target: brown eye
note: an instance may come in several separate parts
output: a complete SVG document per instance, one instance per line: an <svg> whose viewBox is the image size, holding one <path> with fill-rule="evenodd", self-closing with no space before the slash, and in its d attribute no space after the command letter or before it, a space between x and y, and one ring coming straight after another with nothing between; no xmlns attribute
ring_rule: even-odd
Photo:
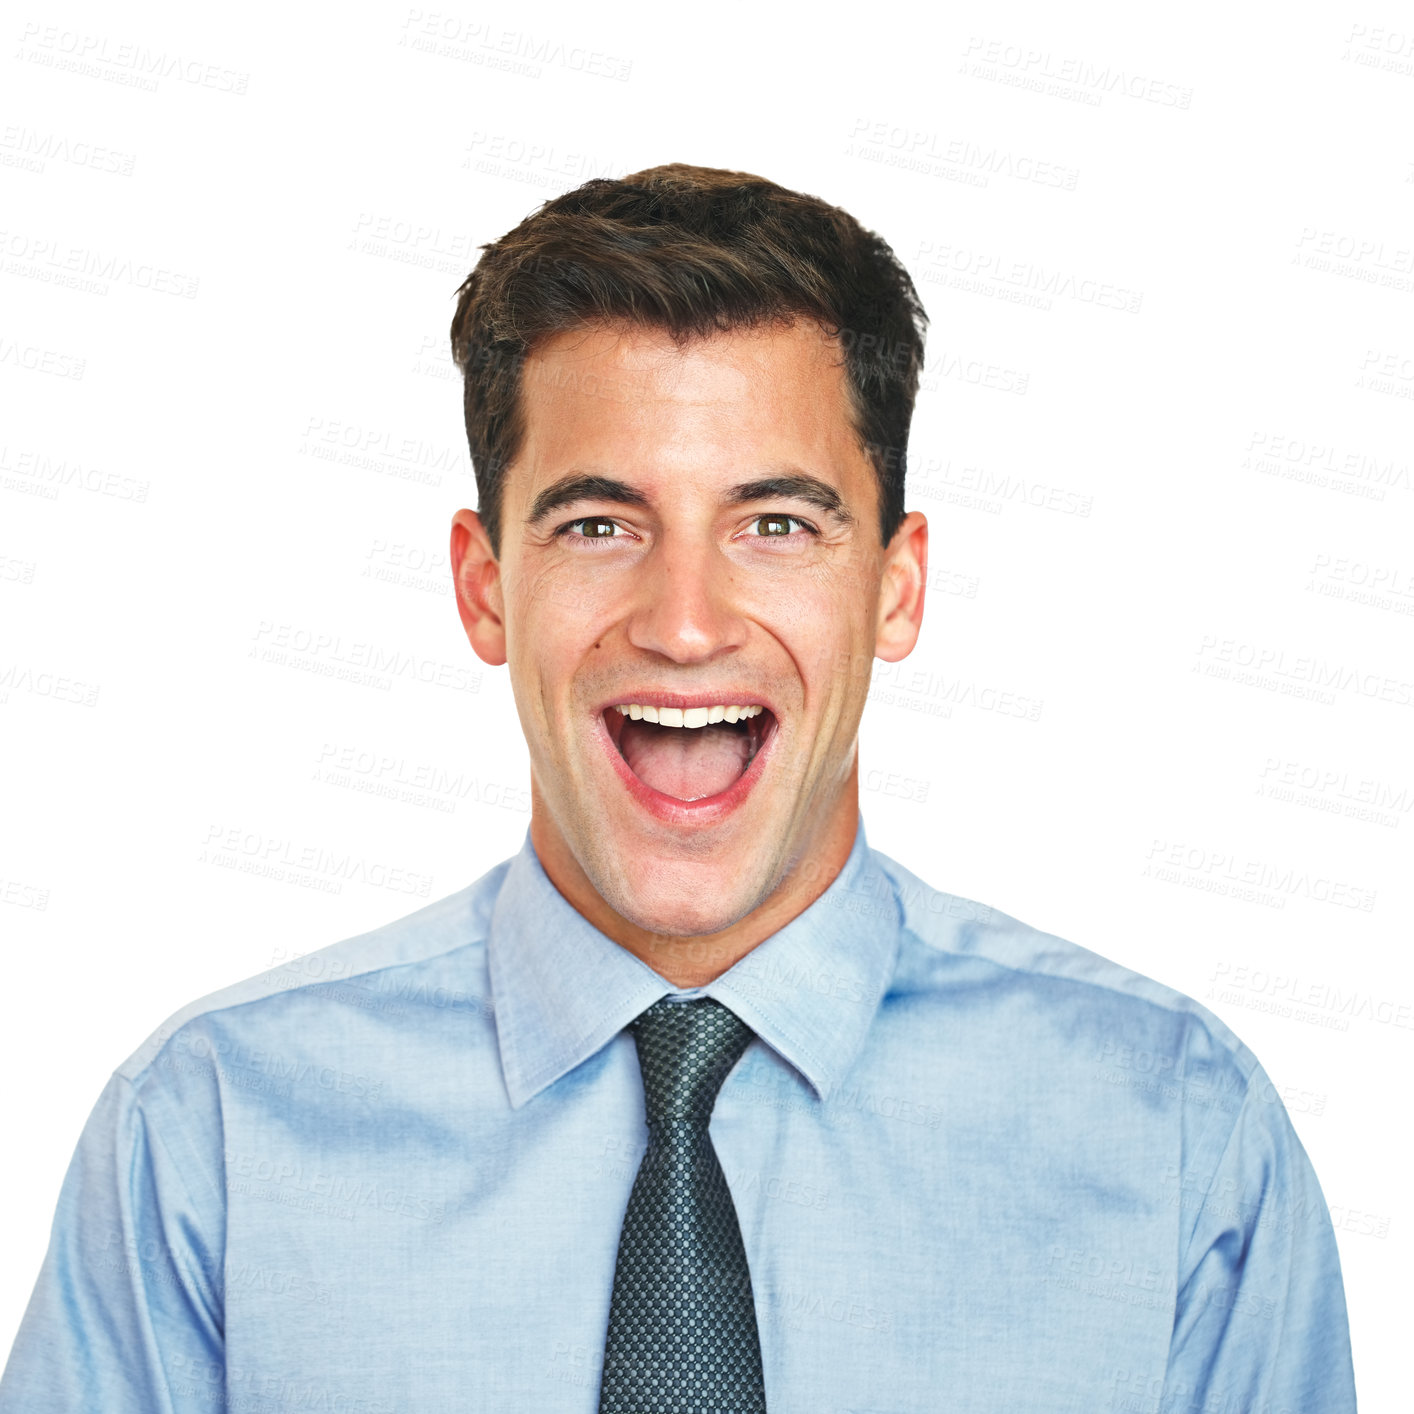
<svg viewBox="0 0 1414 1414"><path fill-rule="evenodd" d="M775 536L788 535L792 533L791 528L794 518L777 514L758 517L756 524L757 533L762 536Z"/></svg>
<svg viewBox="0 0 1414 1414"><path fill-rule="evenodd" d="M612 538L616 531L615 523L611 520L589 517L575 523L584 538Z"/></svg>

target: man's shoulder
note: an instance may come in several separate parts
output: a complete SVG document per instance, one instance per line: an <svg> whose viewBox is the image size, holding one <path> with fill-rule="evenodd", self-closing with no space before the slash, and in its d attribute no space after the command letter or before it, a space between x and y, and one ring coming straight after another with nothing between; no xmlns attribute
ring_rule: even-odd
<svg viewBox="0 0 1414 1414"><path fill-rule="evenodd" d="M208 1019L243 1011L254 1014L273 1008L288 1008L292 1000L314 1004L347 1002L356 987L366 989L381 977L429 964L463 949L484 947L490 920L504 875L511 862L508 858L464 888L376 928L292 957L277 965L190 1002L168 1018L116 1069L118 1074L135 1082L175 1038ZM483 999L465 999L485 1005Z"/></svg>
<svg viewBox="0 0 1414 1414"><path fill-rule="evenodd" d="M1064 1007L1074 1015L1136 1038L1162 1034L1172 1038L1201 1032L1213 1060L1222 1058L1246 1079L1257 1066L1257 1059L1228 1025L1195 998L1070 940L1027 923L996 908L933 887L893 859L875 852L875 860L892 882L906 934L914 939L918 967L943 983L969 964L1005 979L1014 988L1044 993L1048 1007Z"/></svg>

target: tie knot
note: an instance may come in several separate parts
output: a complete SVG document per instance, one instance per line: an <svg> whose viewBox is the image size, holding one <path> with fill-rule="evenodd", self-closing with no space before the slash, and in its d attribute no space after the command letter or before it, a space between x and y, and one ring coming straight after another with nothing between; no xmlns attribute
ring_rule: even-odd
<svg viewBox="0 0 1414 1414"><path fill-rule="evenodd" d="M709 997L682 1003L665 998L654 1004L629 1025L637 1047L644 1088L646 1118L650 1127L661 1120L690 1119L707 1123L724 1079L748 1046L755 1033L730 1010Z"/></svg>

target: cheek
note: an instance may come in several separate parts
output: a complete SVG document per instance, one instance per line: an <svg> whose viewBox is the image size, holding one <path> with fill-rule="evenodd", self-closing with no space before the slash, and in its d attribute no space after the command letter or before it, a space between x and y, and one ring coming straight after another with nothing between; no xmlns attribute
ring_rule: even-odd
<svg viewBox="0 0 1414 1414"><path fill-rule="evenodd" d="M867 679L873 662L875 587L863 577L817 567L773 588L778 591L763 601L763 618L787 649L812 687L829 692L844 689L862 674Z"/></svg>
<svg viewBox="0 0 1414 1414"><path fill-rule="evenodd" d="M534 672L552 674L577 660L577 642L592 632L592 619L586 612L584 596L562 576L543 572L520 579L507 595L508 656L513 668L534 666Z"/></svg>
<svg viewBox="0 0 1414 1414"><path fill-rule="evenodd" d="M508 591L508 608L513 618L528 630L541 631L553 627L563 615L568 596L565 587L549 568L541 567L531 572L518 575Z"/></svg>
<svg viewBox="0 0 1414 1414"><path fill-rule="evenodd" d="M508 663L517 698L529 710L544 737L558 742L564 731L563 714L577 712L577 699L598 691L601 679L595 675L610 657L608 636L620 597L569 576L543 573L521 577L507 593L506 615Z"/></svg>
<svg viewBox="0 0 1414 1414"><path fill-rule="evenodd" d="M623 604L627 585L623 577L605 573L606 567L581 567L569 562L550 563L519 578L515 586L513 612L526 630L564 640L594 635ZM585 555L611 552L586 551Z"/></svg>
<svg viewBox="0 0 1414 1414"><path fill-rule="evenodd" d="M807 640L782 633L777 637L790 661L790 691L804 712L793 725L792 736L796 749L810 753L831 750L830 744L859 717L872 680L873 656L841 640Z"/></svg>

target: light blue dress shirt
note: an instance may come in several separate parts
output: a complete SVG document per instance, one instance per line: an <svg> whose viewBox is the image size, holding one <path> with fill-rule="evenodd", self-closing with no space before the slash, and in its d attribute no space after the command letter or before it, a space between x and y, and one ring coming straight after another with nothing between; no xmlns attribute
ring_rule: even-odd
<svg viewBox="0 0 1414 1414"><path fill-rule="evenodd" d="M1248 1049L1201 1004L1066 941L929 886L867 845L861 823L847 866L810 908L705 988L758 1033L718 1097L710 1132L736 1204L753 1282L769 1409L775 1414L1061 1414L1342 1414L1355 1408L1346 1313L1333 1229L1312 1169L1274 1089ZM0 1388L2 1414L162 1414L166 1411L328 1414L594 1413L620 1225L645 1140L640 1073L627 1022L675 988L584 921L550 884L527 839L520 853L463 890L401 920L217 993L181 1011L114 1074L86 1125L61 1194L50 1247Z"/></svg>

